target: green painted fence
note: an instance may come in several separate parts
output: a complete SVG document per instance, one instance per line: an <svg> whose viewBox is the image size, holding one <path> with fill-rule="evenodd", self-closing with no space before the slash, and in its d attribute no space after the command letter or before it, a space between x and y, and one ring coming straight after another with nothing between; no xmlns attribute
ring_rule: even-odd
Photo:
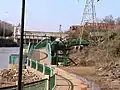
<svg viewBox="0 0 120 90"><path fill-rule="evenodd" d="M18 64L19 60L19 55L17 54L11 54L9 57L9 64ZM23 56L23 64L26 64L27 60L27 57L25 56Z"/></svg>
<svg viewBox="0 0 120 90"><path fill-rule="evenodd" d="M9 64L15 64L16 56L11 55L9 58Z"/></svg>
<svg viewBox="0 0 120 90"><path fill-rule="evenodd" d="M43 72L43 66L44 68L43 64L39 63L38 64L38 71Z"/></svg>
<svg viewBox="0 0 120 90"><path fill-rule="evenodd" d="M32 64L31 63L31 68L37 69L36 68L36 63L33 59L31 62Z"/></svg>
<svg viewBox="0 0 120 90"><path fill-rule="evenodd" d="M68 45L69 46L70 46L83 45L88 45L90 43L86 40L82 39L71 39L66 42Z"/></svg>
<svg viewBox="0 0 120 90"><path fill-rule="evenodd" d="M29 58L25 60L27 60L27 66L31 67L32 68L45 74L45 75L49 75L50 77L50 81L47 79L43 79L39 81L25 84L24 83L23 90L47 90L48 86L47 87L47 82L51 82L50 83L49 87L50 85L50 90L54 90L53 89L55 86L55 74L53 73L54 71L51 67L47 67L49 66L43 64L39 62L36 62L36 60L32 58L28 57ZM18 58L18 54L16 57L15 55L11 55L9 58L9 64L16 64L16 58ZM17 86L12 86L10 87L4 87L0 88L0 90L16 90L17 88Z"/></svg>
<svg viewBox="0 0 120 90"><path fill-rule="evenodd" d="M45 66L45 75L50 75L51 73L51 69L47 66Z"/></svg>
<svg viewBox="0 0 120 90"><path fill-rule="evenodd" d="M35 49L39 49L45 47L46 47L47 43L51 41L46 39L45 40L41 40L34 48Z"/></svg>
<svg viewBox="0 0 120 90"><path fill-rule="evenodd" d="M55 76L54 74L51 78L50 76L50 90L52 90L55 86Z"/></svg>
<svg viewBox="0 0 120 90"><path fill-rule="evenodd" d="M28 48L28 44L23 44L23 48L27 49Z"/></svg>
<svg viewBox="0 0 120 90"><path fill-rule="evenodd" d="M49 42L46 46L46 50L48 57L48 59L50 60L50 64L52 62L51 49L51 44Z"/></svg>
<svg viewBox="0 0 120 90"><path fill-rule="evenodd" d="M63 62L61 63L65 66L69 65L68 64L68 58L65 56L64 56L62 57L61 58Z"/></svg>
<svg viewBox="0 0 120 90"><path fill-rule="evenodd" d="M30 66L30 59L28 59L28 66Z"/></svg>
<svg viewBox="0 0 120 90"><path fill-rule="evenodd" d="M12 86L4 87L0 87L0 90L17 90L17 86L15 85L16 86Z"/></svg>
<svg viewBox="0 0 120 90"><path fill-rule="evenodd" d="M24 89L22 90L47 90L47 79L42 79L42 80L30 83L24 84L22 88ZM0 90L17 90L17 85L13 86L3 87L0 87Z"/></svg>
<svg viewBox="0 0 120 90"><path fill-rule="evenodd" d="M44 79L33 83L27 84L26 83L23 89L24 90L46 90L47 88L47 79Z"/></svg>

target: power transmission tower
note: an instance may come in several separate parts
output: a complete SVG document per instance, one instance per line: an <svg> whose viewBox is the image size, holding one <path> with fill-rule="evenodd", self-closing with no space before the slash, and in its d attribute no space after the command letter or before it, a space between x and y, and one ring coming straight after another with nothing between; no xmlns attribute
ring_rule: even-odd
<svg viewBox="0 0 120 90"><path fill-rule="evenodd" d="M83 38L83 33L86 32L85 28L87 25L87 23L92 23L92 27L94 27L92 29L94 30L96 19L96 13L95 9L94 0L85 0L85 5L83 14L81 24L82 26L80 32L79 38L82 39ZM81 41L83 40L80 40L80 45L81 43ZM98 2L99 0L96 1Z"/></svg>
<svg viewBox="0 0 120 90"><path fill-rule="evenodd" d="M83 25L87 22L89 22L94 23L96 16L95 8L94 1L95 0L84 0L86 1L85 4L84 10L82 18L81 25Z"/></svg>

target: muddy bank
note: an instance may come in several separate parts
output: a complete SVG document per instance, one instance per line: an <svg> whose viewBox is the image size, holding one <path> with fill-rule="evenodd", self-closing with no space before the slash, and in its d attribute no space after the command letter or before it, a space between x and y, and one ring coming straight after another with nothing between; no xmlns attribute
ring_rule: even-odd
<svg viewBox="0 0 120 90"><path fill-rule="evenodd" d="M92 90L120 90L119 85L120 87L120 81L117 79L111 79L106 76L98 76L96 73L96 69L93 67L59 67L62 69L67 71L68 72L74 74L72 75L77 75L78 78L81 78L85 83L87 81L88 84L91 84L90 86L93 85L92 88ZM96 87L97 84L97 89ZM92 81L92 84L91 83Z"/></svg>

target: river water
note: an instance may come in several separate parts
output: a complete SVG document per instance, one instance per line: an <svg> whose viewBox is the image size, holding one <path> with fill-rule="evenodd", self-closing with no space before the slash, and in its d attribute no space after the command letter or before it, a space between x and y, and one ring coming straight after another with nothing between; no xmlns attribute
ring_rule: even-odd
<svg viewBox="0 0 120 90"><path fill-rule="evenodd" d="M19 54L19 47L4 47L0 48L0 69L3 68L8 68L9 55L10 56L12 54Z"/></svg>

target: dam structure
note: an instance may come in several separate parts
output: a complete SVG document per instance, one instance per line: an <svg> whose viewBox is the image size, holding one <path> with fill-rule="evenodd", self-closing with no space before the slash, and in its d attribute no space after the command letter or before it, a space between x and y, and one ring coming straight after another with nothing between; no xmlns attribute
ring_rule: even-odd
<svg viewBox="0 0 120 90"><path fill-rule="evenodd" d="M47 39L51 36L58 38L59 38L61 33L59 32L44 32L33 30L26 30L25 28L24 37L24 44L28 44L30 42L34 44L36 44L40 41L44 39ZM14 27L13 37L15 42L20 43L20 27ZM64 38L68 36L68 34L64 33L62 33L62 38Z"/></svg>

